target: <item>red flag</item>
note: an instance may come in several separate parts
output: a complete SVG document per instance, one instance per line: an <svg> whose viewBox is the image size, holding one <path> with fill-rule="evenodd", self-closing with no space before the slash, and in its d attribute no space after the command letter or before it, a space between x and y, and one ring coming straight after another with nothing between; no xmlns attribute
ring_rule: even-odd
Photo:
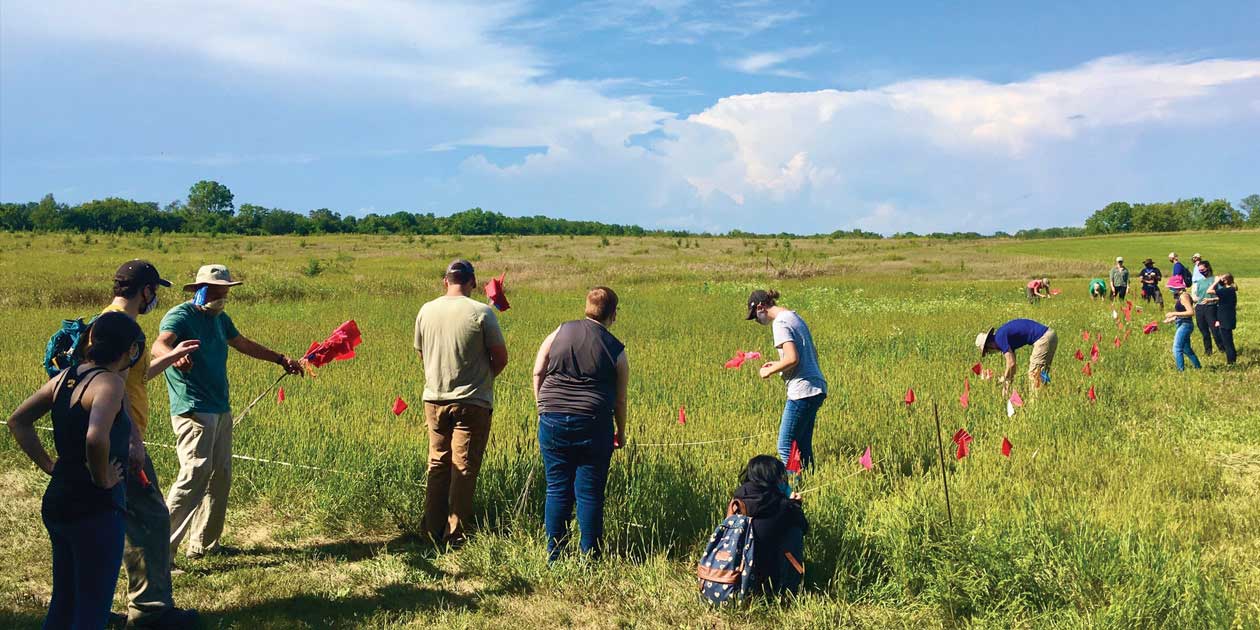
<svg viewBox="0 0 1260 630"><path fill-rule="evenodd" d="M1157 322L1150 322L1143 327L1143 333L1148 335L1154 332L1159 328Z"/></svg>
<svg viewBox="0 0 1260 630"><path fill-rule="evenodd" d="M864 453L860 458L859 461L863 468L867 470L871 470L873 466L871 448L869 444Z"/></svg>
<svg viewBox="0 0 1260 630"><path fill-rule="evenodd" d="M905 404L910 405L914 403L916 399L914 392L912 388L909 388L906 393L904 400Z"/></svg>
<svg viewBox="0 0 1260 630"><path fill-rule="evenodd" d="M1084 366L1082 372L1087 376L1092 376L1091 364L1087 362Z"/></svg>
<svg viewBox="0 0 1260 630"><path fill-rule="evenodd" d="M1060 294L1061 294L1061 289L1051 289L1050 291L1050 295L1052 295L1056 296Z"/></svg>
<svg viewBox="0 0 1260 630"><path fill-rule="evenodd" d="M1016 390L1012 389L1012 392L1010 396L1009 400L1014 406L1018 407L1022 407L1024 404L1024 402Z"/></svg>
<svg viewBox="0 0 1260 630"><path fill-rule="evenodd" d="M741 352L743 355L745 360L757 360L762 358L762 354L757 351L752 351L745 353Z"/></svg>
<svg viewBox="0 0 1260 630"><path fill-rule="evenodd" d="M1080 349L1078 349L1075 354L1075 358L1079 361L1084 361L1085 357L1083 353Z"/></svg>
<svg viewBox="0 0 1260 630"><path fill-rule="evenodd" d="M1131 319L1133 308L1133 302L1126 300L1124 311L1125 317L1125 321L1131 321Z"/></svg>
<svg viewBox="0 0 1260 630"><path fill-rule="evenodd" d="M1087 398L1091 401L1096 401L1096 395L1095 390L1093 384L1089 389L1087 394Z"/></svg>
<svg viewBox="0 0 1260 630"><path fill-rule="evenodd" d="M1100 355L1100 351L1097 342L1095 342L1092 347L1090 354L1090 361L1096 362ZM1099 335L1099 339L1101 339L1101 335Z"/></svg>
<svg viewBox="0 0 1260 630"><path fill-rule="evenodd" d="M786 464L786 470L794 473L798 473L802 470L801 461L801 455L796 441L793 441L791 447L787 463Z"/></svg>
<svg viewBox="0 0 1260 630"><path fill-rule="evenodd" d="M490 279L485 288L485 293L497 310L501 312L509 309L510 305L506 297L503 283L505 278L506 271L498 277Z"/></svg>
<svg viewBox="0 0 1260 630"><path fill-rule="evenodd" d="M285 402L286 398L284 388L280 387L277 393L277 402L281 403Z"/></svg>
<svg viewBox="0 0 1260 630"><path fill-rule="evenodd" d="M397 416L401 414L409 407L401 397L397 397L392 406L392 412Z"/></svg>
<svg viewBox="0 0 1260 630"><path fill-rule="evenodd" d="M970 389L969 384L969 379L965 377L964 382L964 389L962 394L959 399L961 407L965 409L969 407L969 393Z"/></svg>
<svg viewBox="0 0 1260 630"><path fill-rule="evenodd" d="M1002 455L1008 458L1010 457L1012 449L1012 444L1007 437L1004 436L1001 446L1001 451Z"/></svg>
<svg viewBox="0 0 1260 630"><path fill-rule="evenodd" d="M339 361L354 358L355 354L354 348L362 343L361 334L354 319L341 324L324 342L313 343L303 358L311 367L320 367L334 360Z"/></svg>
<svg viewBox="0 0 1260 630"><path fill-rule="evenodd" d="M961 459L969 455L969 445L973 439L971 435L967 432L965 428L961 428L953 435L952 440L957 445L956 455L956 459Z"/></svg>
<svg viewBox="0 0 1260 630"><path fill-rule="evenodd" d="M1118 336L1114 339L1113 343L1114 347L1119 348L1121 345L1121 340Z"/></svg>
<svg viewBox="0 0 1260 630"><path fill-rule="evenodd" d="M1082 340L1086 342L1088 342L1090 338L1090 333L1087 331L1083 331L1082 334Z"/></svg>
<svg viewBox="0 0 1260 630"><path fill-rule="evenodd" d="M982 363L978 362L972 366L971 371L976 375L980 375L982 371Z"/></svg>
<svg viewBox="0 0 1260 630"><path fill-rule="evenodd" d="M686 425L686 417L685 406L680 406L678 414L678 425Z"/></svg>

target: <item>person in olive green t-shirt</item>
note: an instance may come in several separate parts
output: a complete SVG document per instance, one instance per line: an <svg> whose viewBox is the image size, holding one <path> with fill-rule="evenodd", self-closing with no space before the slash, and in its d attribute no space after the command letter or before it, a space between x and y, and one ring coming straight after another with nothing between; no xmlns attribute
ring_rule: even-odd
<svg viewBox="0 0 1260 630"><path fill-rule="evenodd" d="M1115 261L1115 266L1110 270L1111 298L1123 300L1127 298L1127 289L1130 279L1128 270L1124 265L1123 257L1117 257Z"/></svg>
<svg viewBox="0 0 1260 630"><path fill-rule="evenodd" d="M444 277L445 295L423 305L415 320L414 347L424 364L425 380L423 397L426 422L429 433L429 455L424 526L433 542L462 545L470 528L476 480L490 432L494 379L508 363L506 345L494 312L489 306L468 297L477 284L471 262L457 259L449 265Z"/></svg>
<svg viewBox="0 0 1260 630"><path fill-rule="evenodd" d="M250 357L278 364L291 374L303 374L301 363L241 335L228 315L224 312L230 287L242 284L232 280L229 270L223 265L206 265L199 269L195 281L184 286L185 291L205 290L204 295L173 307L163 318L153 352L164 355L176 342L192 339L200 342L200 348L166 370L172 425L177 438L177 452L180 462L180 474L168 491L167 502L170 513L170 550L173 557L186 533L190 539L186 554L193 560L218 549L226 512L231 480L232 430L227 372L228 347Z"/></svg>

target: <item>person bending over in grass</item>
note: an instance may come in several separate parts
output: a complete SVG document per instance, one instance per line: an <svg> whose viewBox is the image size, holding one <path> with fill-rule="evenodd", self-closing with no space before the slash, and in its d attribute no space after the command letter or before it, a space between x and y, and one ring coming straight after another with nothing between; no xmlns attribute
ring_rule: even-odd
<svg viewBox="0 0 1260 630"><path fill-rule="evenodd" d="M1028 319L1013 319L998 328L979 333L976 338L975 343L980 352L981 359L988 353L1001 352L1005 358L1006 366L1001 380L1003 396L1007 396L1012 386L1016 368L1015 350L1025 346L1032 346L1028 370L1031 388L1037 389L1043 384L1042 373L1049 374L1057 347L1057 335L1051 328L1034 320Z"/></svg>
<svg viewBox="0 0 1260 630"><path fill-rule="evenodd" d="M1035 303L1041 299L1050 298L1048 278L1037 278L1026 284L1026 298L1030 304Z"/></svg>
<svg viewBox="0 0 1260 630"><path fill-rule="evenodd" d="M197 340L201 347L165 370L172 426L177 439L176 450L180 465L179 474L168 490L167 503L170 514L170 556L174 557L185 534L189 537L187 557L197 559L208 553L223 553L219 542L224 526L231 483L233 421L230 409L227 364L229 348L256 359L278 364L290 374L303 375L301 363L241 335L225 310L230 288L242 283L233 280L227 266L213 264L200 267L194 282L184 285L184 290L195 292L194 298L170 309L162 319L154 349L155 355L166 356L182 341Z"/></svg>
<svg viewBox="0 0 1260 630"><path fill-rule="evenodd" d="M1164 319L1165 323L1175 323L1175 329L1172 350L1176 367L1180 371L1185 371L1184 362L1187 357L1195 369L1201 368L1200 361L1194 352L1190 342L1194 327L1194 308L1183 278L1179 273L1171 276L1167 284L1174 301L1174 310L1167 313Z"/></svg>
<svg viewBox="0 0 1260 630"><path fill-rule="evenodd" d="M582 553L597 556L600 551L607 475L613 450L624 446L629 368L624 345L609 330L617 318L618 295L609 287L595 287L587 293L584 319L565 322L544 340L537 353L533 371L533 389L539 413L538 441L543 460L546 480L545 524L549 562L557 560L568 544L568 523L576 501Z"/></svg>
<svg viewBox="0 0 1260 630"><path fill-rule="evenodd" d="M1144 301L1148 302L1155 301L1162 309L1163 305L1163 299L1161 290L1159 285L1162 280L1162 272L1154 264L1152 258L1148 258L1143 261L1144 267L1140 272L1140 278L1142 289L1142 297Z"/></svg>
<svg viewBox="0 0 1260 630"><path fill-rule="evenodd" d="M753 565L755 591L775 595L798 591L804 574L804 536L809 530L799 493L783 494L787 483L787 472L784 463L769 455L757 455L750 460L740 476L740 484L732 498L742 503L746 515L751 517L755 543Z"/></svg>
<svg viewBox="0 0 1260 630"><path fill-rule="evenodd" d="M781 419L778 442L778 450L781 460L786 463L791 453L792 442L796 442L802 466L807 469L813 462L812 439L817 413L827 396L827 383L820 369L816 347L808 326L797 313L777 305L778 291L757 290L752 292L747 303L747 319L772 327L774 344L779 354L779 360L764 363L759 370L760 377L764 379L780 373L787 388L787 401Z"/></svg>
<svg viewBox="0 0 1260 630"><path fill-rule="evenodd" d="M1096 301L1099 299L1105 299L1107 296L1107 285L1106 281L1100 278L1095 278L1090 280L1089 289L1091 300Z"/></svg>
<svg viewBox="0 0 1260 630"><path fill-rule="evenodd" d="M44 628L104 628L108 620L123 553L126 503L125 464L128 460L131 422L124 408L125 374L144 357L144 336L138 324L124 313L109 312L98 317L91 326L84 362L53 377L22 403L6 422L18 445L37 466L51 477L43 497L41 513L52 544L52 593ZM57 460L51 459L35 431L34 423L51 412ZM182 355L174 353L164 359L172 363Z"/></svg>
<svg viewBox="0 0 1260 630"><path fill-rule="evenodd" d="M423 364L425 377L423 394L425 418L428 430L428 466L424 520L428 537L435 543L458 547L463 545L472 527L473 503L477 479L490 434L494 400L494 381L509 361L506 346L494 309L469 297L476 286L475 272L470 261L459 259L449 264L443 278L445 294L423 305L416 316L413 346Z"/></svg>
<svg viewBox="0 0 1260 630"><path fill-rule="evenodd" d="M1233 333L1236 323L1237 288L1232 275L1227 273L1216 277L1208 291L1215 294L1218 301L1216 307L1216 319L1214 323L1214 329L1218 332L1217 340L1220 347L1225 354L1228 366L1236 363L1236 351L1233 338Z"/></svg>

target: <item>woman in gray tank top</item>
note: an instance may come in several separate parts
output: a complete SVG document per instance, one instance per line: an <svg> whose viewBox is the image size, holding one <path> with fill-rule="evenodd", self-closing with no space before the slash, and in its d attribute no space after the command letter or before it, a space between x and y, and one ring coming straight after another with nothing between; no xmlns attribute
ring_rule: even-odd
<svg viewBox="0 0 1260 630"><path fill-rule="evenodd" d="M538 440L543 460L547 485L545 508L545 527L548 539L549 563L560 556L568 542L568 523L576 503L582 553L598 554L602 537L605 490L612 451L625 445L626 397L629 369L624 345L607 330L616 321L617 297L611 288L597 287L588 292L584 319L566 322L544 340L537 354L533 374L533 386L539 414Z"/></svg>

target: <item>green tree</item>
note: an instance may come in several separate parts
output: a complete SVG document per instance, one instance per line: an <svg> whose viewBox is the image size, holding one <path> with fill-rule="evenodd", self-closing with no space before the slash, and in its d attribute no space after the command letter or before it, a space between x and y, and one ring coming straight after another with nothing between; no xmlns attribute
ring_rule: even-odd
<svg viewBox="0 0 1260 630"><path fill-rule="evenodd" d="M1190 227L1194 229L1217 229L1242 225L1243 216L1225 199L1216 199L1193 207L1189 214Z"/></svg>
<svg viewBox="0 0 1260 630"><path fill-rule="evenodd" d="M230 217L234 210L234 196L228 187L215 181L209 180L202 180L190 187L187 205L188 210L195 215L206 213Z"/></svg>
<svg viewBox="0 0 1260 630"><path fill-rule="evenodd" d="M64 215L64 207L57 203L53 195L49 193L44 196L30 214L30 219L33 229L43 231L51 231L65 228Z"/></svg>
<svg viewBox="0 0 1260 630"><path fill-rule="evenodd" d="M1240 200L1240 207L1247 215L1247 223L1251 226L1260 227L1260 194L1252 194Z"/></svg>
<svg viewBox="0 0 1260 630"><path fill-rule="evenodd" d="M1121 201L1111 203L1102 209L1093 213L1085 222L1085 233L1090 234L1102 234L1125 233L1133 231L1134 227L1132 206L1126 202Z"/></svg>

